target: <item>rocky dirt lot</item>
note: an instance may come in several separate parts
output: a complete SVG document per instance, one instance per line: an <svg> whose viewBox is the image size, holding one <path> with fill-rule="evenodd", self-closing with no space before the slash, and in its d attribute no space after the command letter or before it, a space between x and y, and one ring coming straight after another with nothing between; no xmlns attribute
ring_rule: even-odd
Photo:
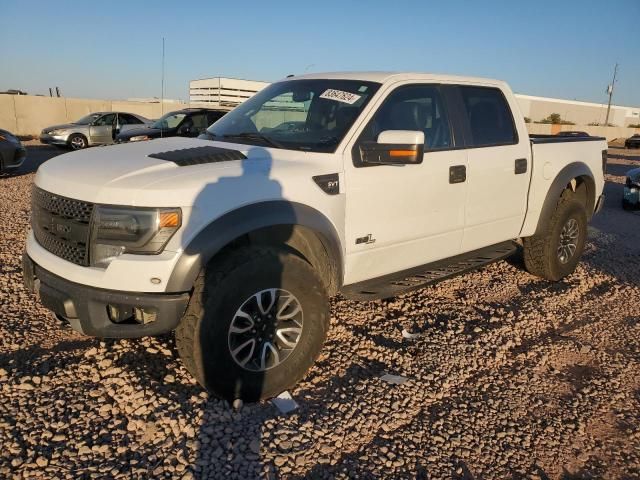
<svg viewBox="0 0 640 480"><path fill-rule="evenodd" d="M227 403L208 396L192 381L177 356L172 336L135 340L103 341L78 335L49 315L21 285L20 258L28 222L30 189L37 165L59 151L31 145L29 163L15 176L0 179L0 478L279 478L630 479L640 478L640 213L622 211L620 201L624 172L640 160L611 150L605 209L593 223L584 261L573 276L553 285L528 275L516 258L393 300L357 304L338 297L332 301L332 323L328 341L318 364L292 393L300 408L284 416L269 402L232 408ZM390 385L379 378L384 372L408 377L403 385ZM403 338L402 329L419 335L412 339Z"/></svg>

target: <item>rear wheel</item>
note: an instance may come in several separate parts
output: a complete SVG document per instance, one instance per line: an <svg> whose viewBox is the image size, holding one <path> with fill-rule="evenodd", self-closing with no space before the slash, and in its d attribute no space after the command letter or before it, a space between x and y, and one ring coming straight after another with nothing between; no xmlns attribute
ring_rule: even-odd
<svg viewBox="0 0 640 480"><path fill-rule="evenodd" d="M523 239L525 265L528 271L533 274L551 281L557 281L572 273L575 269L579 261L584 248L587 232L587 217L584 205L571 190L566 189L563 193L545 231L531 237Z"/></svg>
<svg viewBox="0 0 640 480"><path fill-rule="evenodd" d="M85 136L81 134L73 134L68 138L68 143L71 149L78 150L86 148L89 145Z"/></svg>
<svg viewBox="0 0 640 480"><path fill-rule="evenodd" d="M207 267L197 280L191 301L176 331L177 348L186 367L202 386L215 395L230 400L240 398L246 401L254 401L272 397L294 386L313 364L323 346L329 323L328 300L323 283L311 265L293 253L269 247L249 247L230 253L223 259Z"/></svg>

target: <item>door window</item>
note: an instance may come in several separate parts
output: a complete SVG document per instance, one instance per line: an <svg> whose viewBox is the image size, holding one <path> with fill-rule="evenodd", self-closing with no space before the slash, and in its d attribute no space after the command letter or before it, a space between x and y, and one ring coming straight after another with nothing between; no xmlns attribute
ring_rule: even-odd
<svg viewBox="0 0 640 480"><path fill-rule="evenodd" d="M361 135L360 141L376 141L379 134L386 130L412 130L425 132L425 150L435 150L449 148L452 144L450 127L438 86L432 85L411 85L398 88L387 97Z"/></svg>
<svg viewBox="0 0 640 480"><path fill-rule="evenodd" d="M195 129L198 132L204 132L209 125L207 121L206 115L203 111L203 113L197 113L190 116L191 120L191 128ZM187 121L185 119L185 124Z"/></svg>
<svg viewBox="0 0 640 480"><path fill-rule="evenodd" d="M112 113L113 114L108 114L104 115L97 120L94 124L96 126L112 126L114 123L115 118L116 114Z"/></svg>
<svg viewBox="0 0 640 480"><path fill-rule="evenodd" d="M496 88L461 86L460 90L468 123L470 136L467 140L467 146L478 147L515 144L519 142L510 108L501 90Z"/></svg>
<svg viewBox="0 0 640 480"><path fill-rule="evenodd" d="M130 114L124 113L120 113L119 116L119 121L120 125L131 125L142 124L143 122L136 117Z"/></svg>

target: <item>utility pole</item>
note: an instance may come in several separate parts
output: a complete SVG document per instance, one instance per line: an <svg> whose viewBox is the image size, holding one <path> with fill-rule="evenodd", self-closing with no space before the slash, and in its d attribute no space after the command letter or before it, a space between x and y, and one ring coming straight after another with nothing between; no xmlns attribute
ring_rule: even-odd
<svg viewBox="0 0 640 480"><path fill-rule="evenodd" d="M612 97L616 80L618 65L618 63L616 63L614 69L613 77L612 82L609 86L608 84L607 92L609 96L608 103L607 111L606 115L605 126L609 126L609 122L610 110L612 101Z"/></svg>
<svg viewBox="0 0 640 480"><path fill-rule="evenodd" d="M164 114L164 74L165 52L165 39L166 38L162 37L162 58L161 81L161 118ZM163 135L163 131L161 127L161 138Z"/></svg>

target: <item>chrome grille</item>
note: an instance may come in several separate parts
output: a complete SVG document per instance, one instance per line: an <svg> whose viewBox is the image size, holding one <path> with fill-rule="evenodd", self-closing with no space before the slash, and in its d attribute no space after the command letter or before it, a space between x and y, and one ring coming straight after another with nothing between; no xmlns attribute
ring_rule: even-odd
<svg viewBox="0 0 640 480"><path fill-rule="evenodd" d="M32 193L32 212L31 223L35 238L42 247L55 255L73 263L85 266L89 265L89 252L88 248L90 231L90 222L94 204L53 194L34 186Z"/></svg>

